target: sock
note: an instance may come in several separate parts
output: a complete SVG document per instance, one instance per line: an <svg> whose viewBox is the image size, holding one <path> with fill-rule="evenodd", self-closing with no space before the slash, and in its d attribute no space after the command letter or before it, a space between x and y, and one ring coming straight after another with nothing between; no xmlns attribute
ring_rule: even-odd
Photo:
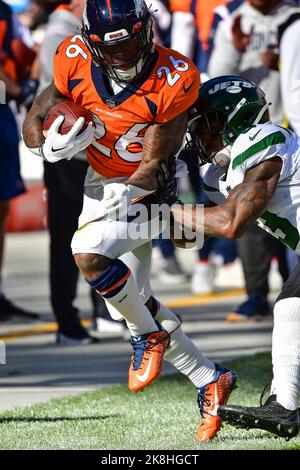
<svg viewBox="0 0 300 470"><path fill-rule="evenodd" d="M96 279L92 281L87 281L106 301L110 305L116 309L124 318L132 336L140 336L154 331L158 331L158 328L148 309L144 304L140 295L133 277L130 270L122 261L117 259L113 261L111 265Z"/></svg>
<svg viewBox="0 0 300 470"><path fill-rule="evenodd" d="M185 335L180 326L180 321L173 312L163 305L159 303L159 310L156 318L165 330L171 333L171 339L170 346L165 353L164 358L175 367L179 371L188 377L194 385L198 388L208 384L216 379L216 373L215 364L203 355L201 352L189 338Z"/></svg>
<svg viewBox="0 0 300 470"><path fill-rule="evenodd" d="M295 410L298 406L298 401L300 381L300 298L294 297L281 300L275 304L274 311L274 323L272 343L273 381L272 380L271 394L276 394L278 403L290 410Z"/></svg>

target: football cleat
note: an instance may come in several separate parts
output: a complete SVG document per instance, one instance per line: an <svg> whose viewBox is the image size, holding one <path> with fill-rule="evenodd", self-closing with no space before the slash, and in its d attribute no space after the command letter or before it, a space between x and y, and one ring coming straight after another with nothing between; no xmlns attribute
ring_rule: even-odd
<svg viewBox="0 0 300 470"><path fill-rule="evenodd" d="M56 339L56 345L81 345L94 344L99 342L99 339L95 337L90 335L89 332L79 323L74 325L70 328L65 329L61 329L57 332Z"/></svg>
<svg viewBox="0 0 300 470"><path fill-rule="evenodd" d="M160 374L162 369L163 359L164 354L170 342L170 335L164 330L162 330L159 324L160 330L148 334L137 337L133 336L131 338L131 344L133 347L133 353L131 359L129 370L129 377L128 386L129 390L136 392L142 391L146 387L150 385Z"/></svg>
<svg viewBox="0 0 300 470"><path fill-rule="evenodd" d="M0 322L3 321L11 320L17 318L18 318L31 321L35 320L39 320L40 316L39 314L27 311L20 307L15 305L2 294L0 297Z"/></svg>
<svg viewBox="0 0 300 470"><path fill-rule="evenodd" d="M216 364L217 379L214 381L198 389L198 396L197 400L200 412L202 418L202 422L198 429L197 436L198 441L208 441L214 437L221 428L222 420L217 413L218 407L226 403L231 393L235 387L237 377L235 372L232 370L224 368Z"/></svg>
<svg viewBox="0 0 300 470"><path fill-rule="evenodd" d="M250 321L259 321L267 319L271 315L272 311L270 306L268 302L265 297L259 294L250 294L248 299L238 307L235 311L228 314L226 320L232 323L238 323Z"/></svg>
<svg viewBox="0 0 300 470"><path fill-rule="evenodd" d="M232 405L222 406L218 409L218 415L227 423L240 428L244 428L248 430L254 428L267 431L281 437L285 437L287 440L298 435L300 428L300 413L299 409L293 410L289 410L285 408L276 401L276 395L272 395L266 400L265 404L259 407L245 407Z"/></svg>

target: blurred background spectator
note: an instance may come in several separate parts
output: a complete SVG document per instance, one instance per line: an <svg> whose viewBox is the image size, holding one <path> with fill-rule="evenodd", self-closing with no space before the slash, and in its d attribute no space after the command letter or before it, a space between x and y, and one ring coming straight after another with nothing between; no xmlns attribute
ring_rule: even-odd
<svg viewBox="0 0 300 470"><path fill-rule="evenodd" d="M300 61L299 52L300 30L300 9L292 13L279 27L278 36L280 59L281 91L282 95L283 105L287 121L285 125L292 129L300 138L300 116L299 112L300 106ZM292 270L295 265L300 259L292 250L288 250L288 262L289 270ZM299 6L300 2L296 2Z"/></svg>
<svg viewBox="0 0 300 470"><path fill-rule="evenodd" d="M278 27L295 9L290 1L274 0L249 0L241 3L238 7L232 2L233 9L227 8L227 12L216 28L214 47L209 63L208 70L210 77L228 74L239 75L254 81L266 92L267 100L271 103L270 112L272 121L276 124L283 125L284 117L280 88L280 77L278 65L278 52L277 33ZM263 317L269 314L271 310L267 298L269 290L268 275L274 250L274 244L269 235L253 225L243 237L238 240L238 250L242 263L248 297L247 301L238 307L235 312L231 312L227 317L229 321L242 321L255 317ZM278 267L284 281L287 276L286 255L285 250L279 249L279 242L275 243L279 260ZM227 6L222 6L224 11Z"/></svg>
<svg viewBox="0 0 300 470"><path fill-rule="evenodd" d="M27 319L37 319L39 315L25 311L20 307L16 306L5 297L2 277L6 223L11 199L25 192L24 184L20 175L19 154L18 148L19 136L17 126L12 112L7 102L13 99L20 103L30 104L36 89L36 82L29 80L30 65L34 59L35 53L27 48L19 35L17 19L9 7L4 2L0 0L0 76L1 82L0 121L1 132L0 137L0 257L0 322L16 317L21 317Z"/></svg>

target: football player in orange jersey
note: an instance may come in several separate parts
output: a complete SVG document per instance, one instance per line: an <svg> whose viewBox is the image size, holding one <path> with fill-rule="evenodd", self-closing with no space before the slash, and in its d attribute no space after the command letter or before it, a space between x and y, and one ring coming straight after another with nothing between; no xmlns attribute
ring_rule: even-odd
<svg viewBox="0 0 300 470"><path fill-rule="evenodd" d="M203 420L198 432L198 440L210 440L218 431L222 423L216 412L219 405L226 402L235 382L235 373L216 365L204 356L183 332L177 317L151 295L149 280L152 239L165 228L164 219L161 224L158 216L138 224L142 231L150 226L151 233L144 237L130 236L136 214L132 215L132 201L155 192L159 185L158 180L163 166L180 150L187 125L188 110L198 96L199 74L192 62L175 51L154 46L151 17L144 0L88 0L84 14L81 34L66 38L59 47L54 58L54 82L37 98L26 119L23 129L24 140L28 148L52 162L71 157L86 146L90 166L86 177L83 209L79 221L79 227L73 238L72 248L78 267L87 281L106 301L109 311L114 318L124 318L131 333L133 350L129 371L129 389L136 392L142 390L160 375L164 357L189 378L198 390L198 402ZM82 132L83 118L79 118L67 135L60 135L58 131L63 119L61 115L54 121L45 140L42 130L44 116L54 104L67 98L94 112L96 129L90 125Z"/></svg>

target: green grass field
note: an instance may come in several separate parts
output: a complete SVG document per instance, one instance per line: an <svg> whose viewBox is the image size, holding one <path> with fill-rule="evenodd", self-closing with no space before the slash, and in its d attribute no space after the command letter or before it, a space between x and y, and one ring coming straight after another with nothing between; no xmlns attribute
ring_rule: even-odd
<svg viewBox="0 0 300 470"><path fill-rule="evenodd" d="M238 430L225 424L217 437L209 443L203 444L198 443L195 436L200 420L196 402L196 393L189 381L180 375L162 378L142 393L134 394L128 391L126 386L116 386L86 393L75 397L52 400L47 403L7 412L0 415L0 449L100 449L104 450L121 449L169 450L195 450L264 449L269 450L300 449L300 435L288 442L281 438L274 438L271 434L257 430L250 431ZM238 371L240 387L231 395L231 403L258 405L261 389L271 380L271 358L267 353L247 358L227 363Z"/></svg>

